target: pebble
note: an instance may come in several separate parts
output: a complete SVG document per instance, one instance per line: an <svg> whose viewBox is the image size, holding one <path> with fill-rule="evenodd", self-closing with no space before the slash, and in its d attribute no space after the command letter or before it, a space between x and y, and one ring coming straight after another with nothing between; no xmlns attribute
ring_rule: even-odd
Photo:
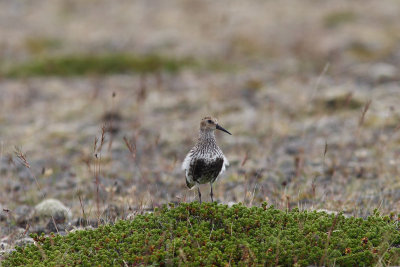
<svg viewBox="0 0 400 267"><path fill-rule="evenodd" d="M108 220L115 221L116 218L119 217L120 213L119 208L115 205L111 204L105 209L104 214L104 215L107 221Z"/></svg>
<svg viewBox="0 0 400 267"><path fill-rule="evenodd" d="M15 245L18 246L24 247L25 246L31 244L35 243L34 242L33 238L28 237L24 237L24 238L19 239L15 241Z"/></svg>
<svg viewBox="0 0 400 267"><path fill-rule="evenodd" d="M33 218L34 213L34 209L26 205L22 205L15 208L14 212L16 217L16 224L21 227L25 227Z"/></svg>

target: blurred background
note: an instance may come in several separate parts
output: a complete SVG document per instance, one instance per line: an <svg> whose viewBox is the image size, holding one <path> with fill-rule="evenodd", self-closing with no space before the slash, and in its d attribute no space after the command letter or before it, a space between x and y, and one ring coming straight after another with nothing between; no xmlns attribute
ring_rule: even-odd
<svg viewBox="0 0 400 267"><path fill-rule="evenodd" d="M187 190L181 164L186 154L196 141L200 119L208 114L214 116L233 136L217 133L218 143L232 164L214 186L215 199L221 203L241 202L253 206L265 201L280 208L327 209L365 217L376 208L384 213L399 212L400 188L400 1L329 1L178 1L128 1L124 0L106 1L44 0L39 1L0 1L0 196L2 240L16 239L16 233L50 232L52 227L36 218L37 204L50 197L59 200L69 212L56 230L62 232L80 223L79 218L113 220L170 202L191 201L196 200L196 191ZM201 187L205 200L209 199L207 186Z"/></svg>

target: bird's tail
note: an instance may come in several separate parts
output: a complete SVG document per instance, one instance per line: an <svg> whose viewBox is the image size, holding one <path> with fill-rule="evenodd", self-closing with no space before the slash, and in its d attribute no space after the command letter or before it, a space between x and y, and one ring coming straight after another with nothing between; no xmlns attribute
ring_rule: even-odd
<svg viewBox="0 0 400 267"><path fill-rule="evenodd" d="M195 185L195 183L193 182L188 181L188 179L186 179L186 184L189 189L193 189Z"/></svg>

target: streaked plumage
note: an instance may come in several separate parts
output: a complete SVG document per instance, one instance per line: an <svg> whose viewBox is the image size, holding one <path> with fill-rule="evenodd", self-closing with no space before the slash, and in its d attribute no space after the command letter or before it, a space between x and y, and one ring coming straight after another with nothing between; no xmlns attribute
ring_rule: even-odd
<svg viewBox="0 0 400 267"><path fill-rule="evenodd" d="M183 162L182 169L185 170L186 178L186 183L188 188L192 189L198 184L210 183L211 189L211 198L213 202L212 184L225 170L229 163L222 151L217 145L214 132L217 129L230 133L220 126L218 124L217 120L210 117L204 117L200 124L200 131L198 140L196 144L189 152ZM199 197L201 203L201 194L199 188L198 189Z"/></svg>

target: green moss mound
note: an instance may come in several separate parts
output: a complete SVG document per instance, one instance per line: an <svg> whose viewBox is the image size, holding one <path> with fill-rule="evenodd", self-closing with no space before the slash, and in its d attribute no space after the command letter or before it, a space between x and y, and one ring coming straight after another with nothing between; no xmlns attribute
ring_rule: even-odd
<svg viewBox="0 0 400 267"><path fill-rule="evenodd" d="M50 237L36 236L37 244L18 249L5 259L3 266L29 265L34 266L136 266L140 265L173 266L186 265L201 266L242 266L246 265L257 266L293 266L323 265L328 266L369 266L379 263L385 265L400 265L400 234L397 221L389 217L383 217L376 213L368 218L346 218L341 215L329 215L323 212L311 212L294 210L287 212L265 206L248 208L240 204L230 207L213 203L200 204L195 202L157 209L153 214L139 215L131 221L120 221L113 225L106 225L94 230L78 231L63 237L52 235Z"/></svg>

